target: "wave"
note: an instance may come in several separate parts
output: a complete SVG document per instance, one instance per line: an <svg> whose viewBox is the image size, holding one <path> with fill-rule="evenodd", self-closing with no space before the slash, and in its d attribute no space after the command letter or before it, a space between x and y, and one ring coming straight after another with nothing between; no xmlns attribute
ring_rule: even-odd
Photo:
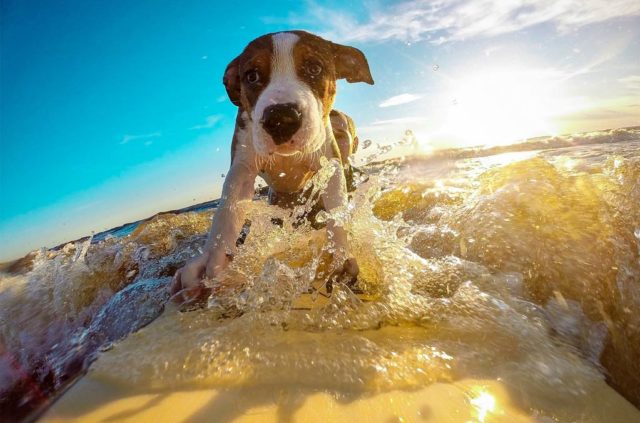
<svg viewBox="0 0 640 423"><path fill-rule="evenodd" d="M591 381L603 378L602 365L611 384L639 404L640 323L640 259L640 152L637 127L542 139L510 146L435 153L455 162L435 177L425 170L433 167L433 157L370 165L367 170L372 177L355 191L348 222L361 268L360 287L371 299L362 305L345 291L303 318L289 310L316 274L322 273L326 254L321 232L286 225L288 216L257 197L251 208L251 233L233 263L231 276L244 290L198 313L166 313L160 329L186 330L180 340L158 334L152 341L141 338L133 356L106 355L94 365L114 379L160 384L191 383L205 379L221 387L228 383L317 383L314 387L364 389L367 381L379 389L411 387L473 374L502 378L527 398L578 398ZM52 400L104 350L164 313L169 277L190 258L200 253L217 203L213 202L156 216L48 250L38 250L4 268L0 283L0 414L22 417ZM271 345L287 345L285 328L304 335L298 351L271 349ZM482 161L479 156L544 148L551 152ZM557 148L605 143L606 148L588 146L589 155ZM140 363L149 371L141 375L116 363ZM386 327L410 326L408 333L375 330ZM368 360L348 352L364 349L375 352ZM270 224L274 214L284 219L283 228ZM219 308L241 318L221 318ZM319 375L315 381L306 380L310 370ZM341 348L324 349L327 340ZM165 362L176 371L166 376ZM279 369L299 369L285 376Z"/></svg>
<svg viewBox="0 0 640 423"><path fill-rule="evenodd" d="M640 126L630 127L563 135L537 137L528 139L523 142L501 146L488 147L480 146L476 147L459 149L459 148L439 150L433 153L432 157L438 159L445 158L454 160L468 158L488 156L513 152L554 149L601 144L605 144L636 141L640 140Z"/></svg>

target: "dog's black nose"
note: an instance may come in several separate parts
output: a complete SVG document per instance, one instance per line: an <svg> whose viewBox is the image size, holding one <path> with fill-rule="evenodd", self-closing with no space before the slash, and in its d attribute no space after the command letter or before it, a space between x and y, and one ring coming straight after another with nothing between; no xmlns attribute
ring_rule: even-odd
<svg viewBox="0 0 640 423"><path fill-rule="evenodd" d="M297 132L301 125L302 115L295 103L286 103L284 104L278 104L270 106L264 109L263 115L261 121L262 125L265 130L272 138L275 144L279 145L290 140L293 135Z"/></svg>

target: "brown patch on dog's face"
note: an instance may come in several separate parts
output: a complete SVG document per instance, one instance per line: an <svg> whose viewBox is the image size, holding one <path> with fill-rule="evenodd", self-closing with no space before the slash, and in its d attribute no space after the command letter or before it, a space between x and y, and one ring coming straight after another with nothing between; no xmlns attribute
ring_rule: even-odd
<svg viewBox="0 0 640 423"><path fill-rule="evenodd" d="M315 95L322 102L322 121L326 120L332 108L336 92L336 75L331 43L320 38L304 32L294 32L301 38L296 44L293 51L295 65L298 78L309 86Z"/></svg>
<svg viewBox="0 0 640 423"><path fill-rule="evenodd" d="M242 103L245 110L252 110L256 103L260 95L268 85L270 80L272 54L273 46L270 37L257 43L255 42L249 45L243 54L244 58L241 62L239 67L240 71L242 99Z"/></svg>
<svg viewBox="0 0 640 423"><path fill-rule="evenodd" d="M238 57L231 62L226 69L223 81L230 99L235 104L245 110L251 111L254 107L261 93L269 85L271 70L271 64L273 53L273 43L270 35L266 35L256 39L249 44Z"/></svg>

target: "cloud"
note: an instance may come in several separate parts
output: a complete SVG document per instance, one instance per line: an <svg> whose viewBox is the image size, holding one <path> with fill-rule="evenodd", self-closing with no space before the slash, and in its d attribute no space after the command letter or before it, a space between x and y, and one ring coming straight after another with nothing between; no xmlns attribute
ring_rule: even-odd
<svg viewBox="0 0 640 423"><path fill-rule="evenodd" d="M385 126L401 124L412 123L421 123L426 121L426 118L422 117L412 116L406 117L381 120L377 120L371 123L372 126Z"/></svg>
<svg viewBox="0 0 640 423"><path fill-rule="evenodd" d="M620 109L615 109L615 110L603 108L597 108L592 110L582 111L576 115L570 115L569 117L574 119L578 118L582 120L594 120L615 119L630 118L638 116L631 111L627 111Z"/></svg>
<svg viewBox="0 0 640 423"><path fill-rule="evenodd" d="M162 136L161 132L158 131L156 132L146 134L134 135L125 134L120 142L121 145L127 144L130 142L135 141L146 140L145 145L149 145L153 142L148 139Z"/></svg>
<svg viewBox="0 0 640 423"><path fill-rule="evenodd" d="M404 94L397 95L389 98L383 101L379 105L379 107L384 108L409 103L418 100L423 96L414 94L406 93L402 93Z"/></svg>
<svg viewBox="0 0 640 423"><path fill-rule="evenodd" d="M424 117L414 116L407 116L407 117L387 119L380 120L376 120L367 125L364 125L358 128L360 132L361 131L372 132L377 132L392 129L397 129L404 126L408 125L412 125L417 126L425 124L428 120Z"/></svg>
<svg viewBox="0 0 640 423"><path fill-rule="evenodd" d="M194 126L189 128L191 130L205 129L212 128L220 121L222 120L223 116L224 115L211 115L206 117L206 122L203 124Z"/></svg>
<svg viewBox="0 0 640 423"><path fill-rule="evenodd" d="M309 12L316 21L329 22L331 26L323 35L331 39L343 41L375 41L396 40L406 42L413 42L426 39L436 44L476 37L487 37L514 32L540 24L547 23L554 25L559 32L566 32L588 25L624 16L635 16L640 14L640 0L525 0L521 1L487 0L407 0L380 8L371 8L364 20L353 16L323 7L314 3L310 4Z"/></svg>
<svg viewBox="0 0 640 423"><path fill-rule="evenodd" d="M491 46L493 47L486 48L484 51L484 53L486 57L490 57L491 55L497 51L501 50L503 48L500 46Z"/></svg>
<svg viewBox="0 0 640 423"><path fill-rule="evenodd" d="M637 92L640 91L640 75L629 75L618 80L626 89L633 92Z"/></svg>

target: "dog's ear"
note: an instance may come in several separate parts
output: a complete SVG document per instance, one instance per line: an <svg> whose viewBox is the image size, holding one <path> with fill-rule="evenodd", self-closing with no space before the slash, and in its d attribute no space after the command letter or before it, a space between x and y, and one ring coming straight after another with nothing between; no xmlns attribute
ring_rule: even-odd
<svg viewBox="0 0 640 423"><path fill-rule="evenodd" d="M239 57L237 57L230 62L225 71L223 78L223 83L226 89L229 98L233 104L239 107L241 104L241 88L239 72Z"/></svg>
<svg viewBox="0 0 640 423"><path fill-rule="evenodd" d="M371 75L368 63L366 58L362 51L353 47L332 43L332 47L336 71L337 79L346 79L349 83L364 82L373 85L374 81Z"/></svg>

